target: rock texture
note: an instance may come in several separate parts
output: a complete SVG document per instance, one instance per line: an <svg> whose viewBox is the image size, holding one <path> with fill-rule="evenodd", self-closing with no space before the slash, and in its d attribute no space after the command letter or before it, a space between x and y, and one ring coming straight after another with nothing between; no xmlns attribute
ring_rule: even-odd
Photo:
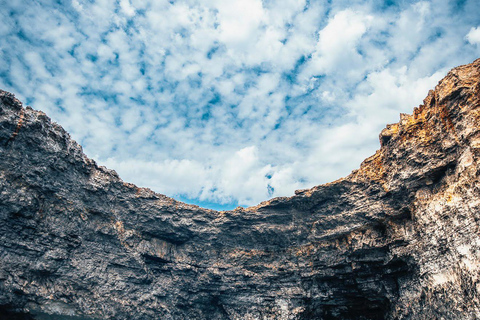
<svg viewBox="0 0 480 320"><path fill-rule="evenodd" d="M122 181L115 172L99 166L83 154L81 147L43 113L21 105L12 94L0 91L0 313L4 319L480 319L480 59L471 64L453 69L409 116L402 113L400 123L387 126L380 135L381 149L347 177L328 184L297 192L294 197L273 199L254 207L220 213L189 205Z"/></svg>

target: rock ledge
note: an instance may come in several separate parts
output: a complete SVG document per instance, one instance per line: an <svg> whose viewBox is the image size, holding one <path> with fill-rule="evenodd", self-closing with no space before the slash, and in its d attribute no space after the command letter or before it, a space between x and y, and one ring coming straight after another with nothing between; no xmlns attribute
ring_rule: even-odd
<svg viewBox="0 0 480 320"><path fill-rule="evenodd" d="M480 59L471 64L452 69L411 115L402 115L399 123L386 126L380 135L381 148L348 177L307 190L299 190L293 197L273 199L251 208L219 212L185 204L122 181L115 172L99 166L84 155L80 146L60 127L41 112L25 107L10 93L0 91L0 313L3 319L378 319L480 319L480 162Z"/></svg>

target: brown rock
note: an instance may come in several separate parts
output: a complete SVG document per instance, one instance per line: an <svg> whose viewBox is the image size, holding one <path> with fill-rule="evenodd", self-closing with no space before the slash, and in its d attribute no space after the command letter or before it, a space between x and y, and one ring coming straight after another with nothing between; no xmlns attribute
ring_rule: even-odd
<svg viewBox="0 0 480 320"><path fill-rule="evenodd" d="M251 208L219 212L185 204L122 181L115 172L99 166L89 159L63 129L42 113L21 105L11 94L0 91L0 311L4 318L69 319L475 319L480 317L480 185L479 181L480 131L480 59L471 64L453 69L410 115L402 115L399 123L387 126L380 135L381 149L347 177L328 184L300 191L290 198L276 198Z"/></svg>

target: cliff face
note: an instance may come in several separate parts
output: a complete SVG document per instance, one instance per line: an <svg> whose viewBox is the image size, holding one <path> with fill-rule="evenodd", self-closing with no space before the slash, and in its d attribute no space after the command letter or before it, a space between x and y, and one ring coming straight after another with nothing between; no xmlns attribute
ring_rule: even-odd
<svg viewBox="0 0 480 320"><path fill-rule="evenodd" d="M401 121L384 129L380 135L381 149L347 177L328 184L297 192L291 198L277 198L254 207L225 212L218 212L188 205L122 181L115 172L98 166L84 155L80 146L59 126L42 113L21 105L11 94L0 90L0 314L10 319L475 319L480 317L480 164L480 59L471 64L453 69L410 115L401 115Z"/></svg>

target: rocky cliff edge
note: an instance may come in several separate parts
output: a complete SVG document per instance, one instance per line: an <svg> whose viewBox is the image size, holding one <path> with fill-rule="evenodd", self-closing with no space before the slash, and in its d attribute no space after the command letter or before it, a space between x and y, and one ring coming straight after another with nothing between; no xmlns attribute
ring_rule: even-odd
<svg viewBox="0 0 480 320"><path fill-rule="evenodd" d="M41 112L23 106L12 94L0 90L0 319L390 319L480 319L480 164L480 59L471 64L452 69L411 115L402 114L399 123L387 126L380 134L381 148L349 176L331 183L300 191L290 198L276 198L251 208L220 212L185 204L121 180L115 172L99 166L84 155L80 146L58 125Z"/></svg>

